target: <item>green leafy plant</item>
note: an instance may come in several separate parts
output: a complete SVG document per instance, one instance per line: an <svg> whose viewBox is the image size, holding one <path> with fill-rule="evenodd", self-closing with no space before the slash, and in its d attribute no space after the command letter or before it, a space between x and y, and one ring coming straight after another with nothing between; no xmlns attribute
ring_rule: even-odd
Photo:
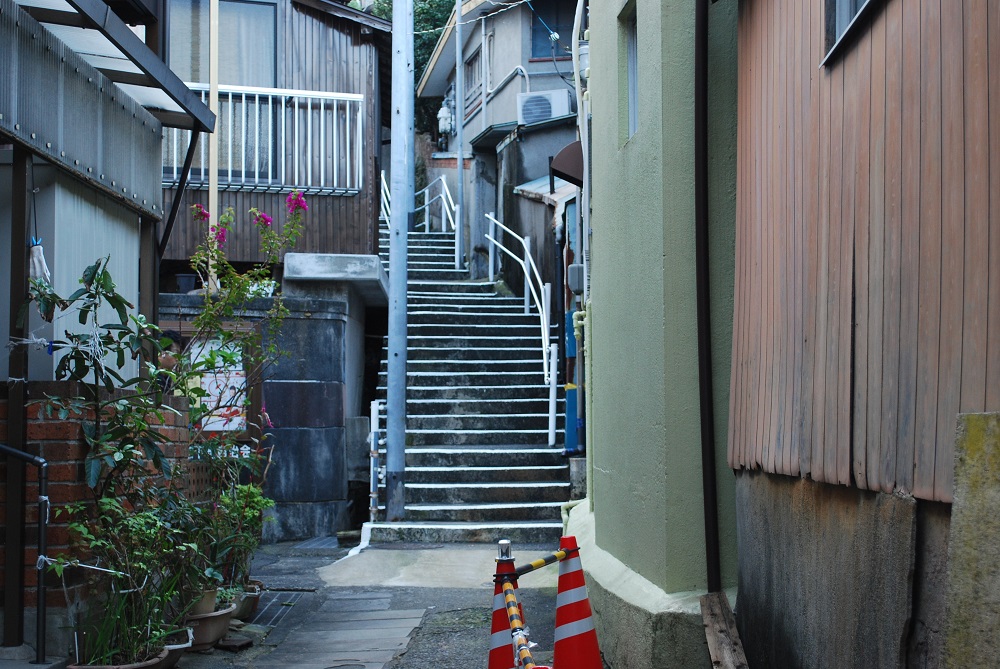
<svg viewBox="0 0 1000 669"><path fill-rule="evenodd" d="M51 351L60 353L55 370L56 379L78 382L79 396L48 396L41 402L46 416L83 416L86 445L85 474L94 501L71 507L71 527L79 555L58 557L50 567L61 576L67 569L88 566L102 576L93 579L95 602L72 620L79 641L78 661L87 664L130 663L154 657L204 588L245 573L260 538L259 518L267 505L260 488L270 459L264 431L270 422L265 413L244 431L212 432L212 417L233 407L209 401L199 379L240 364L246 372L242 403L249 405L249 387L260 382L279 353L274 339L287 312L279 296L269 302L258 327L246 327L248 308L271 278L272 267L300 235L307 204L297 191L287 199L288 219L280 231L274 229L269 215L251 209L252 224L258 229L265 261L240 273L227 261L224 251L226 232L235 220L231 210L206 231L206 241L191 260L195 270L213 278L217 291L206 291L203 309L194 322L194 346L181 354L182 364L170 370L157 368L159 356L172 342L142 316L133 314L133 306L119 293L108 269L107 256L85 269L80 289L64 299L46 282L31 281L29 298L51 322L57 311L74 311L80 327L51 342ZM160 430L168 413L182 414L164 399L166 394L186 396L190 403L190 451L208 453L213 484L202 498L191 497L161 447L167 440ZM197 207L195 220L207 220L207 212ZM273 335L266 343L261 333Z"/></svg>

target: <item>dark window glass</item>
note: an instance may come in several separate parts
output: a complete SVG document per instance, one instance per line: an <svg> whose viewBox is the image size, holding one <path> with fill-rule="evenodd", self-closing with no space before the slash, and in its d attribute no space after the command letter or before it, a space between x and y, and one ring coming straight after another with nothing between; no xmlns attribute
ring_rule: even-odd
<svg viewBox="0 0 1000 669"><path fill-rule="evenodd" d="M844 35L854 19L871 0L826 0L826 26L827 52L834 47Z"/></svg>
<svg viewBox="0 0 1000 669"><path fill-rule="evenodd" d="M529 7L533 10L532 21L532 41L531 58L551 57L553 52L550 37L550 30L559 34L559 41L555 43L555 57L569 56L575 9L575 3L562 0L539 0L531 3Z"/></svg>

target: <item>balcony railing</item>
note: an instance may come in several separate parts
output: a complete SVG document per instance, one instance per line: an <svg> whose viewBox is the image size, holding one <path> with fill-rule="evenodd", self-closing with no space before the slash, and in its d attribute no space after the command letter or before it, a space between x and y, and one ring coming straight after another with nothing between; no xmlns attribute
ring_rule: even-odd
<svg viewBox="0 0 1000 669"><path fill-rule="evenodd" d="M215 134L201 140L189 176L189 188L208 188L208 142L217 140L219 148L219 189L276 192L295 188L307 194L348 195L358 193L363 186L364 164L364 96L359 94L334 94L311 91L226 86L219 88L219 107ZM169 128L164 131L163 158L163 186L172 187L178 185L191 131ZM189 84L190 88L199 93L204 103L208 101L208 85Z"/></svg>

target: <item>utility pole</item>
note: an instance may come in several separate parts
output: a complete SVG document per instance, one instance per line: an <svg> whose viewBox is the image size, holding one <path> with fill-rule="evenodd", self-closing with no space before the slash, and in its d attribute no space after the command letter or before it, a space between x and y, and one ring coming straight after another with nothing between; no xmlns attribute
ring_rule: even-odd
<svg viewBox="0 0 1000 669"><path fill-rule="evenodd" d="M386 488L387 494L386 517L387 521L400 521L405 519L405 491L404 487L406 419L407 349L407 242L409 222L414 206L413 178L414 168L414 83L413 60L413 0L394 0L392 16L392 96L390 192L392 205L389 226L390 241L388 345Z"/></svg>
<svg viewBox="0 0 1000 669"><path fill-rule="evenodd" d="M455 76L455 123L456 131L455 135L457 166L456 202L455 223L456 227L455 236L456 251L455 256L455 270L461 270L464 251L464 223L463 219L464 201L464 128L465 106L464 73L464 47L462 19L462 0L455 0L455 61L456 65ZM480 112L485 115L485 106Z"/></svg>
<svg viewBox="0 0 1000 669"><path fill-rule="evenodd" d="M211 0L209 4L209 110L219 118L219 19L220 13L219 0ZM214 220L217 226L221 213L219 191L219 140L215 134L207 139L209 146L209 177L208 208L210 218L206 223L210 228ZM204 287L206 294L215 294L219 292L218 280L215 266L210 259L208 265L208 285ZM207 234L207 229L206 234L210 248L214 249L218 246L215 236Z"/></svg>

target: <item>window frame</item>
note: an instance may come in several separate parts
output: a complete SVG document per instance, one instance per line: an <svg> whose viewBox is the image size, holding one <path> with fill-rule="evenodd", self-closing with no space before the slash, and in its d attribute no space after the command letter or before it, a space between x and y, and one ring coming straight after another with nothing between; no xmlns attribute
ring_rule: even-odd
<svg viewBox="0 0 1000 669"><path fill-rule="evenodd" d="M551 0L551 5L545 4L546 8L551 7L554 15L550 28L560 35L559 44L568 44L567 36L571 33L575 16L575 4L566 0ZM529 5L530 19L529 42L529 62L539 62L553 59L551 45L545 54L535 54L535 45L536 31L545 32L545 42L549 42L549 34L542 23L542 19L533 6ZM558 23L560 9L565 10L569 16L569 23L563 24ZM558 45L555 52L557 60L571 58L564 53L560 53ZM565 26L565 34L559 30Z"/></svg>
<svg viewBox="0 0 1000 669"><path fill-rule="evenodd" d="M825 0L824 25L824 33L826 52L821 62L820 67L830 66L846 50L848 45L854 42L876 8L884 4L881 0L862 0L861 4L854 12L854 16L849 20L841 33L837 36L837 12L842 9L843 3L850 2L854 0Z"/></svg>

